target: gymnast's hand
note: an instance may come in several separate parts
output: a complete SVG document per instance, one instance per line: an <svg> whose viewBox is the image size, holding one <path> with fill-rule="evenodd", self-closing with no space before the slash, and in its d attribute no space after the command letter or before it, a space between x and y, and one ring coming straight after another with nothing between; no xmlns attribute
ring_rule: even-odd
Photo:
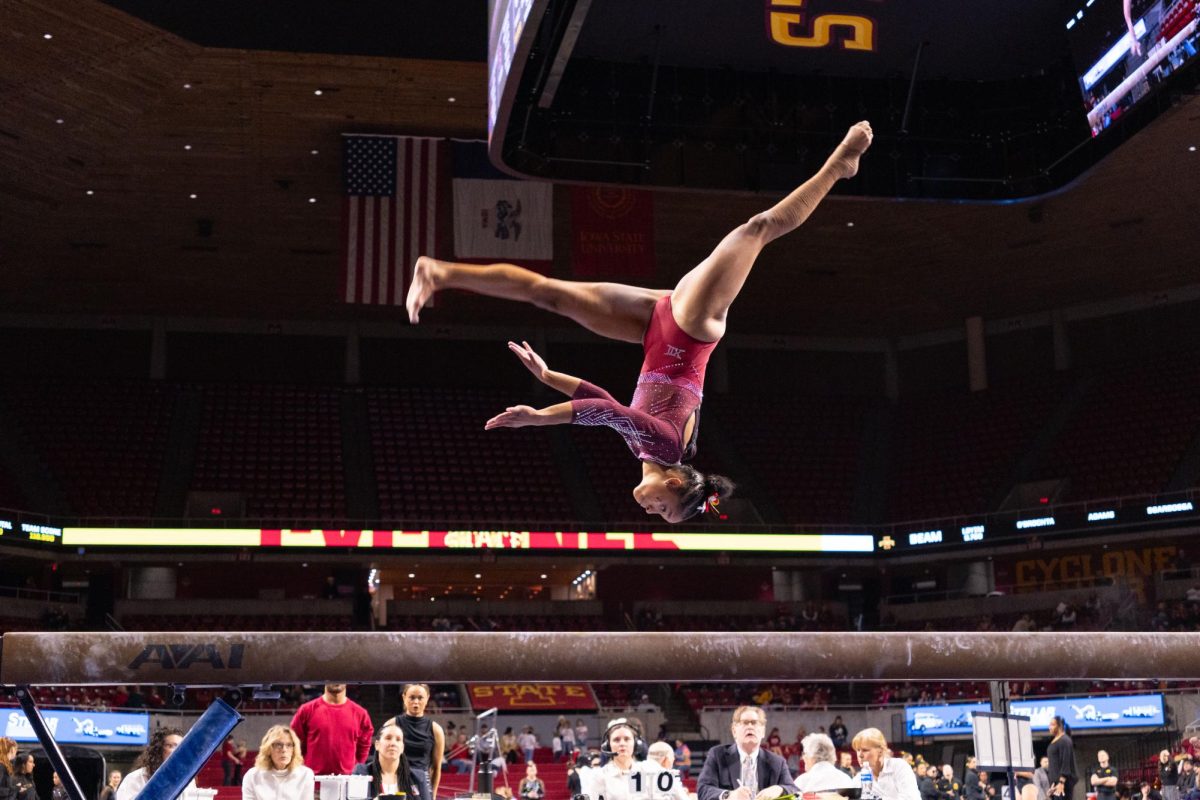
<svg viewBox="0 0 1200 800"><path fill-rule="evenodd" d="M531 373L540 380L544 381L548 368L543 358L534 351L528 343L524 341L519 345L512 341L508 341L508 347Z"/></svg>
<svg viewBox="0 0 1200 800"><path fill-rule="evenodd" d="M541 425L541 417L536 409L529 406L520 405L507 408L505 412L497 415L485 423L485 430L490 430L498 428L514 428Z"/></svg>

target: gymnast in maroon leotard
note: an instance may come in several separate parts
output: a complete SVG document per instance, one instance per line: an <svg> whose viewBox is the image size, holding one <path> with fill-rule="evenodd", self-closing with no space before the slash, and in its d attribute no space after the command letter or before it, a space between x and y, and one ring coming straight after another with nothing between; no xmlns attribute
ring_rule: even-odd
<svg viewBox="0 0 1200 800"><path fill-rule="evenodd" d="M705 370L710 355L725 332L727 314L764 245L800 226L839 179L856 175L859 158L871 143L871 126L862 121L851 127L842 143L814 176L770 209L755 216L729 233L706 259L683 276L671 292L612 283L590 283L552 279L511 264L479 266L442 261L422 256L416 263L406 305L412 324L437 290L453 288L530 303L569 317L600 336L643 344L644 362L630 406L623 406L606 391L579 378L549 369L543 359L526 343L508 342L509 348L540 381L568 396L571 400L540 409L522 405L510 407L485 423L487 429L561 424L602 425L618 431L642 466L642 481L632 490L635 501L651 514L659 514L669 522L679 522L714 508L717 501L731 493L734 484L723 476L702 474L684 462L695 454Z"/></svg>

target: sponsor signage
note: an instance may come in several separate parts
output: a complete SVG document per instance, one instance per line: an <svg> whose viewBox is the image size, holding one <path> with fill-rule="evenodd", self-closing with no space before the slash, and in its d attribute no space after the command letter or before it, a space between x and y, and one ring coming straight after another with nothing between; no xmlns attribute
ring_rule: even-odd
<svg viewBox="0 0 1200 800"><path fill-rule="evenodd" d="M1030 718L1032 731L1047 731L1053 716L1062 716L1073 731L1114 728L1153 728L1165 725L1164 703L1162 694L1095 696L1068 698L1042 698L1012 701L1010 714ZM973 712L991 712L990 702L977 703L964 703L930 706L910 706L905 709L906 730L910 736L969 735L973 732Z"/></svg>
<svg viewBox="0 0 1200 800"><path fill-rule="evenodd" d="M148 744L149 713L119 713L115 712L42 710L41 714L50 732L58 744L80 744L95 745L140 746ZM3 735L19 742L34 742L38 741L33 729L23 710L7 708Z"/></svg>

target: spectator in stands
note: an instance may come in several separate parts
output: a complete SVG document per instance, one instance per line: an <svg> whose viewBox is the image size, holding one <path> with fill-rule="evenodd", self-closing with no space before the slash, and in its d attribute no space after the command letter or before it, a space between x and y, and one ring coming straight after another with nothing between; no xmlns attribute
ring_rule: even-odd
<svg viewBox="0 0 1200 800"><path fill-rule="evenodd" d="M384 723L379 729L372 758L366 763L355 768L355 774L371 775L371 786L368 796L404 794L411 798L420 797L420 785L413 774L406 753L406 744L403 732L398 723L393 719Z"/></svg>
<svg viewBox="0 0 1200 800"><path fill-rule="evenodd" d="M794 782L798 792L823 792L841 788L851 788L858 785L857 781L840 770L835 764L836 752L833 740L828 735L817 733L807 735L802 742L802 757L804 765L804 771Z"/></svg>
<svg viewBox="0 0 1200 800"><path fill-rule="evenodd" d="M692 754L690 749L686 743L681 739L675 739L674 760L676 767L679 771L681 776L685 779L689 777L692 764Z"/></svg>
<svg viewBox="0 0 1200 800"><path fill-rule="evenodd" d="M578 748L576 738L575 731L569 720L562 718L559 728L559 734L562 740L564 757L569 761L573 761Z"/></svg>
<svg viewBox="0 0 1200 800"><path fill-rule="evenodd" d="M588 736L589 730L587 725L581 718L577 718L575 725L575 736L578 747L582 750L586 750L588 745Z"/></svg>
<svg viewBox="0 0 1200 800"><path fill-rule="evenodd" d="M848 730L840 715L836 715L829 729L829 737L832 741L833 745L836 749L841 749L846 746L848 737Z"/></svg>
<svg viewBox="0 0 1200 800"><path fill-rule="evenodd" d="M872 794L884 800L921 800L913 770L902 759L893 757L882 732L875 728L867 728L857 733L852 741L852 748L857 752L858 760L871 775L873 787Z"/></svg>
<svg viewBox="0 0 1200 800"><path fill-rule="evenodd" d="M1162 794L1153 788L1151 784L1147 781L1142 781L1140 785L1140 793L1133 800L1163 800Z"/></svg>
<svg viewBox="0 0 1200 800"><path fill-rule="evenodd" d="M350 775L356 764L364 762L369 754L374 729L366 710L346 696L346 683L325 684L322 695L302 705L293 716L291 727L297 734L302 745L304 759L315 774Z"/></svg>
<svg viewBox="0 0 1200 800"><path fill-rule="evenodd" d="M1024 613L1012 627L1012 632L1028 632L1036 629L1036 624L1029 613Z"/></svg>
<svg viewBox="0 0 1200 800"><path fill-rule="evenodd" d="M120 784L122 777L122 773L116 769L109 772L107 782L99 793L98 800L114 800L117 788Z"/></svg>
<svg viewBox="0 0 1200 800"><path fill-rule="evenodd" d="M553 736L551 741L552 761L553 763L557 763L563 758L563 739L561 733L556 731Z"/></svg>
<svg viewBox="0 0 1200 800"><path fill-rule="evenodd" d="M458 733L453 743L448 749L445 757L451 770L456 774L470 774L473 767L473 762L466 732L465 730Z"/></svg>
<svg viewBox="0 0 1200 800"><path fill-rule="evenodd" d="M13 800L39 800L33 776L35 765L35 760L32 753L24 752L18 754L14 762L14 779L13 783L14 789Z"/></svg>
<svg viewBox="0 0 1200 800"><path fill-rule="evenodd" d="M222 786L232 786L236 785L234 777L237 765L240 763L237 754L237 748L233 735L228 735L221 749L221 761L223 773Z"/></svg>
<svg viewBox="0 0 1200 800"><path fill-rule="evenodd" d="M1197 788L1196 776L1193 759L1189 756L1185 756L1180 760L1179 769L1179 775L1177 781L1177 786L1181 800L1187 797L1188 794Z"/></svg>
<svg viewBox="0 0 1200 800"><path fill-rule="evenodd" d="M279 724L270 728L262 738L254 765L245 775L241 783L242 800L314 800L315 775L312 769L304 765L299 737L293 729Z"/></svg>
<svg viewBox="0 0 1200 800"><path fill-rule="evenodd" d="M515 764L519 761L517 740L515 735L511 726L508 726L500 738L500 752L502 756L507 764Z"/></svg>
<svg viewBox="0 0 1200 800"><path fill-rule="evenodd" d="M133 800L141 791L149 780L162 764L175 750L183 739L183 731L177 728L163 727L153 731L147 745L134 763L135 768L126 775L116 790L116 800ZM194 779L185 787L185 791L197 789Z"/></svg>
<svg viewBox="0 0 1200 800"><path fill-rule="evenodd" d="M538 744L536 735L534 734L532 726L526 726L517 738L518 745L521 749L528 764L534 762L534 754Z"/></svg>
<svg viewBox="0 0 1200 800"><path fill-rule="evenodd" d="M440 724L432 720L426 713L431 692L427 684L410 683L402 686L401 695L404 705L404 713L396 716L394 720L402 731L406 756L410 770L420 789L420 800L433 800L439 787L442 768L442 761L446 746L446 733Z"/></svg>
<svg viewBox="0 0 1200 800"><path fill-rule="evenodd" d="M761 749L766 723L766 716L762 709L754 706L740 706L733 712L731 728L734 744L718 745L709 750L697 784L697 800L773 800L785 792L796 793L796 787L786 763L782 757Z"/></svg>
<svg viewBox="0 0 1200 800"><path fill-rule="evenodd" d="M1049 729L1051 740L1047 750L1049 760L1048 773L1050 780L1049 797L1070 800L1073 796L1073 790L1077 780L1072 739L1069 735L1066 724L1061 716L1054 716L1050 722Z"/></svg>
<svg viewBox="0 0 1200 800"><path fill-rule="evenodd" d="M545 786L543 781L537 776L537 766L532 760L528 760L526 766L526 774L519 785L518 794L520 800L541 800L545 795Z"/></svg>
<svg viewBox="0 0 1200 800"><path fill-rule="evenodd" d="M1163 800L1178 800L1179 792L1177 783L1179 772L1178 766L1172 758L1169 750L1165 749L1160 752L1157 767Z"/></svg>
<svg viewBox="0 0 1200 800"><path fill-rule="evenodd" d="M14 786L14 762L17 751L17 744L14 739L7 737L0 737L0 800L12 800L15 791Z"/></svg>
<svg viewBox="0 0 1200 800"><path fill-rule="evenodd" d="M234 753L236 758L234 766L234 785L241 785L245 760L248 754L247 742L243 739L239 739L235 741L235 749Z"/></svg>
<svg viewBox="0 0 1200 800"><path fill-rule="evenodd" d="M766 742L767 749L771 752L782 756L782 741L778 727L773 727L768 735Z"/></svg>
<svg viewBox="0 0 1200 800"><path fill-rule="evenodd" d="M1096 800L1116 800L1116 789L1119 781L1116 769L1109 762L1109 754L1104 750L1098 750L1097 755L1098 764L1091 770L1090 783L1096 794Z"/></svg>
<svg viewBox="0 0 1200 800"><path fill-rule="evenodd" d="M146 707L146 698L139 686L133 686L126 698L124 706L131 709L140 709Z"/></svg>
<svg viewBox="0 0 1200 800"><path fill-rule="evenodd" d="M838 768L851 777L856 777L857 772L853 762L854 754L847 752L841 752L839 756L839 761Z"/></svg>

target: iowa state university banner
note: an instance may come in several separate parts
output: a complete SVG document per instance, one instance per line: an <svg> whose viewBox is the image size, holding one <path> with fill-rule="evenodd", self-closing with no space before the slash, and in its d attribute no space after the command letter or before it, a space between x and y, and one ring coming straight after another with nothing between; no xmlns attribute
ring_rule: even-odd
<svg viewBox="0 0 1200 800"><path fill-rule="evenodd" d="M596 710L598 705L590 686L585 683L472 683L467 685L472 709L487 709L495 707L501 710Z"/></svg>
<svg viewBox="0 0 1200 800"><path fill-rule="evenodd" d="M576 277L637 276L646 277L655 275L655 258L653 230L653 194L647 191L613 187L573 187L572 192L572 267Z"/></svg>

